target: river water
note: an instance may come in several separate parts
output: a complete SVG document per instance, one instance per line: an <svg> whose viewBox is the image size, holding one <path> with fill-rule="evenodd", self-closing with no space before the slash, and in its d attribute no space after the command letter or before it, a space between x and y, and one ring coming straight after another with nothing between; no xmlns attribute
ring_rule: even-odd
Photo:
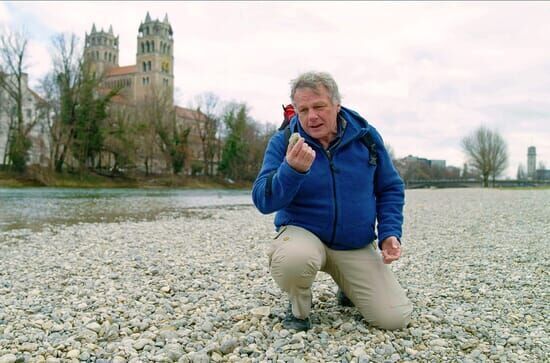
<svg viewBox="0 0 550 363"><path fill-rule="evenodd" d="M39 230L46 225L72 224L94 222L112 222L128 220L151 220L167 216L178 216L185 215L190 208L203 207L209 208L214 207L248 205L252 204L250 190L189 190L167 189L89 189L67 188L0 188L0 232L22 229Z"/></svg>

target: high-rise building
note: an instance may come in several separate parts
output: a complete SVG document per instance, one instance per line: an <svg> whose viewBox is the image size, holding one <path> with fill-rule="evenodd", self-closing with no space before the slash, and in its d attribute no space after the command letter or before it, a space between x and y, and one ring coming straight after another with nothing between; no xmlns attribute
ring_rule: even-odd
<svg viewBox="0 0 550 363"><path fill-rule="evenodd" d="M530 179L534 179L536 175L536 147L534 146L530 146L529 148L528 146L527 159L527 177Z"/></svg>

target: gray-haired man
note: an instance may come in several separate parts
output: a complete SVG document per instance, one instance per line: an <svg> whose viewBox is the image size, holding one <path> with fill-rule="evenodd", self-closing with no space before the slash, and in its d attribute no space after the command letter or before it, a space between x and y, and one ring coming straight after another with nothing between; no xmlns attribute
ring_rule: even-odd
<svg viewBox="0 0 550 363"><path fill-rule="evenodd" d="M278 233L271 245L268 253L272 277L281 288L289 294L291 309L283 324L287 328L305 330L310 327L309 317L312 299L311 286L318 271L323 271L331 275L341 290L359 310L368 322L381 328L394 329L405 327L410 319L412 306L388 265L401 256L401 229L403 218L404 192L403 183L394 167L378 132L357 113L342 106L337 84L329 74L320 72L307 72L291 82L291 100L298 113L289 124L290 131L300 133L297 143L288 146L287 132L280 131L272 137L266 150L262 168L253 186L253 201L262 214L276 212L275 223ZM377 247L375 229L376 221L379 242Z"/></svg>

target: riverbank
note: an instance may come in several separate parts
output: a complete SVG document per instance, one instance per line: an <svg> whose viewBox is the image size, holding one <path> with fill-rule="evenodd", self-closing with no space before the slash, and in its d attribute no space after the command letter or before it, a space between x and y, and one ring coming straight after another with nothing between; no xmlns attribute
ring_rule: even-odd
<svg viewBox="0 0 550 363"><path fill-rule="evenodd" d="M199 189L247 189L251 187L251 183L247 182L231 182L218 178L199 176L187 176L169 175L145 177L126 177L122 176L114 177L110 177L92 173L81 174L83 175L65 173L61 174L51 172L43 170L31 170L23 174L0 171L0 187L46 187L69 188L176 188Z"/></svg>
<svg viewBox="0 0 550 363"><path fill-rule="evenodd" d="M363 362L506 361L535 362L548 360L548 303L545 299L549 292L548 251L550 191L514 191L470 189L407 191L404 232L404 257L392 266L414 305L413 318L410 328L393 332L379 330L366 324L355 309L338 307L334 295L336 288L329 276L320 272L314 286L313 329L305 333L294 334L281 327L288 302L269 276L265 252L273 235L272 216L262 216L253 207L239 206L224 208L191 209L185 217L142 222L84 223L78 225L47 227L37 233L23 230L0 233L0 362L28 361L165 362L250 361Z"/></svg>

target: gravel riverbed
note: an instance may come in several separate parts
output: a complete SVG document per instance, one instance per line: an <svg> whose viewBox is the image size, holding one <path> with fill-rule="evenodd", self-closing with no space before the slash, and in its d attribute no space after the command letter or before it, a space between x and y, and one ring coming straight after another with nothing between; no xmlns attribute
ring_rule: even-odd
<svg viewBox="0 0 550 363"><path fill-rule="evenodd" d="M285 330L281 325L288 301L269 276L265 249L273 236L272 215L263 216L251 206L193 209L183 217L143 222L85 223L68 226L47 226L41 231L16 230L0 233L0 363L28 362L149 362L266 362L392 362L411 361L428 362L447 361L550 362L549 281L550 190L508 190L450 189L407 191L404 232L404 257L392 266L415 306L410 328L391 332L373 328L364 322L356 309L337 306L335 296L336 286L328 275L320 272L314 285L313 329L304 334Z"/></svg>

